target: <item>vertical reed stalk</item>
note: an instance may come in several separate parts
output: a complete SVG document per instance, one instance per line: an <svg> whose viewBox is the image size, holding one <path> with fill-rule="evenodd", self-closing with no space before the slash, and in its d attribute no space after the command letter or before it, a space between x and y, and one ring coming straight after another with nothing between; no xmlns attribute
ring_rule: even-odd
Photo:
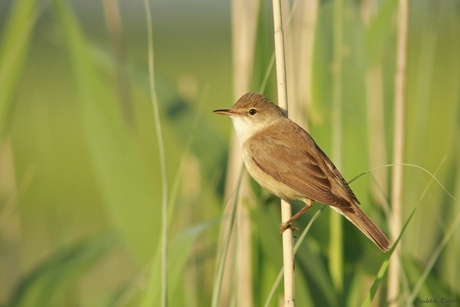
<svg viewBox="0 0 460 307"><path fill-rule="evenodd" d="M276 64L278 96L278 103L281 108L288 109L285 56L284 39L282 20L281 1L279 0L273 0L274 33L275 45ZM283 252L284 274L284 306L295 306L295 287L294 264L294 248L292 230L288 228L283 234ZM281 208L282 222L290 219L292 215L291 210L291 204L282 200L281 201Z"/></svg>
<svg viewBox="0 0 460 307"><path fill-rule="evenodd" d="M293 3L289 16L284 24L285 30L286 59L287 73L287 77L290 81L288 89L288 94L290 99L289 110L289 117L301 126L308 131L307 113L311 117L310 109L311 105L311 89L312 77L313 55L316 25L319 5L318 0L298 1L298 0ZM285 6L289 6L287 1Z"/></svg>
<svg viewBox="0 0 460 307"><path fill-rule="evenodd" d="M159 113L158 101L155 88L154 61L153 36L152 19L148 0L144 0L144 6L146 14L148 41L148 57L149 79L149 85L150 93L154 115L155 125L159 150L160 163L162 183L162 215L161 238L161 282L162 286L161 293L161 306L165 307L168 305L167 300L168 293L167 284L168 286L167 269L168 264L167 261L167 223L168 220L167 215L168 211L167 178L165 152Z"/></svg>
<svg viewBox="0 0 460 307"><path fill-rule="evenodd" d="M394 134L393 160L394 166L392 177L392 187L391 202L392 206L391 233L392 240L396 240L401 231L402 215L402 198L403 170L402 168L404 148L404 106L406 90L406 70L407 48L409 7L408 0L399 0L398 17L397 44L397 53L395 79ZM399 256L400 254L400 244L393 254L390 262L388 280L388 297L389 306L398 306L398 298L400 289L401 267Z"/></svg>
<svg viewBox="0 0 460 307"><path fill-rule="evenodd" d="M343 127L342 122L342 52L343 30L343 0L334 0L334 24L333 35L334 39L333 44L334 45L332 70L333 76L333 91L332 114L332 127L333 131L332 140L332 160L340 170L341 165L342 137L341 132ZM343 287L343 243L342 224L343 218L337 214L331 214L330 219L330 230L331 236L329 250L330 271L331 277L337 293L341 295Z"/></svg>
<svg viewBox="0 0 460 307"><path fill-rule="evenodd" d="M222 288L213 306L222 306L229 305L232 300L238 306L253 306L254 297L253 288L251 284L253 277L250 259L252 258L251 229L248 208L243 204L243 200L254 199L250 186L248 174L242 167L243 163L238 143L235 135L233 134L231 140L227 171L224 199L229 200L223 214L232 218L226 219L222 223L219 241L219 251L226 249L226 255L218 254L218 260L222 257L226 258L224 271L220 280L214 282L222 284ZM260 0L232 0L232 41L234 101L243 94L249 92L253 73L254 54L256 38L257 23L260 4ZM228 241L226 232L230 228L232 232ZM229 223L233 223L233 215L235 227L230 227ZM254 204L254 201L247 201L248 204ZM233 210L234 203L236 203L236 210ZM242 179L239 178L242 171ZM239 193L235 194L238 189Z"/></svg>

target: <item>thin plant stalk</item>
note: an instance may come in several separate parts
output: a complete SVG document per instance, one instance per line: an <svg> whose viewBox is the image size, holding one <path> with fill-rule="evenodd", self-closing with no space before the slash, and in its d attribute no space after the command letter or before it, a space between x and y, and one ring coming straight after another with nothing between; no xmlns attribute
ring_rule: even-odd
<svg viewBox="0 0 460 307"><path fill-rule="evenodd" d="M287 77L290 81L288 90L288 94L290 99L290 118L308 131L308 124L307 115L311 117L311 93L313 57L313 53L315 40L315 33L318 16L318 10L319 4L317 0L300 1L296 0L292 5L289 15L284 24L285 32L286 55ZM289 2L285 2L285 6L289 6ZM288 11L285 8L284 12Z"/></svg>
<svg viewBox="0 0 460 307"><path fill-rule="evenodd" d="M377 276L361 306L366 307L370 306L374 298L388 268L389 271L390 259L398 247L402 237L413 216L432 183L436 182L453 200L457 200L442 184L437 178L436 175L440 167L444 162L444 158L435 173L432 173L420 166L411 164L402 164L402 166L414 167L430 175L431 178L421 195L416 206L413 209L403 226L395 241L393 243L393 247L390 249L388 257L382 264L378 272ZM447 243L453 234L453 232L460 222L460 215L457 215L456 220L452 223L443 239L436 249L430 260L424 270L416 285L409 295L409 298L405 300L410 306L424 281L426 279L427 275L432 268L439 256L441 251ZM394 163L389 165L385 165L369 170L350 181L353 181L364 174L382 167L395 167Z"/></svg>
<svg viewBox="0 0 460 307"><path fill-rule="evenodd" d="M389 267L390 263L390 259L398 245L405 230L411 220L413 216L416 211L417 207L414 207L401 230L401 231L395 242L393 243L393 247L389 250L387 258L381 265L376 277L361 306L364 307L370 307L372 302L383 279Z"/></svg>
<svg viewBox="0 0 460 307"><path fill-rule="evenodd" d="M441 241L432 254L416 284L409 295L406 301L406 306L409 307L413 305L413 303L420 291L429 274L432 270L435 264L444 248L450 240L452 236L457 228L460 222L460 215L457 215L456 219L454 220Z"/></svg>
<svg viewBox="0 0 460 307"><path fill-rule="evenodd" d="M155 87L154 62L152 19L148 0L144 0L144 6L146 14L148 41L148 58L149 80L149 85L150 93L154 115L155 125L158 143L159 151L162 185L162 215L161 238L161 282L162 286L161 293L161 306L165 307L168 305L167 302L168 291L167 286L168 282L167 275L167 249L168 245L167 238L168 212L168 196L166 164L164 145L160 120L158 102Z"/></svg>
<svg viewBox="0 0 460 307"><path fill-rule="evenodd" d="M333 32L334 42L333 67L333 91L332 114L332 144L332 158L339 170L341 166L342 136L342 131L343 127L342 122L342 72L343 18L343 0L335 0L334 5L334 28ZM330 269L331 278L337 293L342 293L343 285L343 251L342 216L335 214L331 214L330 219L330 228L331 236L329 249Z"/></svg>
<svg viewBox="0 0 460 307"><path fill-rule="evenodd" d="M237 198L236 218L232 236L232 242L230 246L233 250L229 254L234 258L227 261L225 275L225 291L221 297L233 295L237 306L249 306L253 304L254 298L254 291L250 284L253 278L253 268L248 260L252 258L253 248L251 240L252 236L252 227L249 215L249 209L255 205L256 201L248 201L246 206L242 200L255 200L254 196L249 183L249 177L244 168L239 146L235 135L233 133L231 155L229 159L229 165L226 190L226 194L235 192L235 184L240 188ZM250 86L253 75L253 68L256 38L257 34L257 23L260 4L260 0L233 0L232 5L232 27L234 83L234 100L250 90ZM236 171L243 172L242 179ZM222 303L227 303L228 299L222 299Z"/></svg>
<svg viewBox="0 0 460 307"><path fill-rule="evenodd" d="M275 45L276 67L278 91L278 103L281 108L288 109L286 74L284 37L282 21L281 2L280 0L273 0L274 33ZM295 306L295 287L294 264L294 246L292 230L288 228L284 232L282 237L283 241L283 252L284 274L284 306ZM291 204L281 199L281 211L282 221L286 221L290 219L292 215Z"/></svg>
<svg viewBox="0 0 460 307"><path fill-rule="evenodd" d="M326 206L327 205L323 205L323 207L315 213L315 214L310 220L310 221L302 232L302 233L298 238L296 244L295 242L294 250L294 254L296 253L300 246L304 241L305 238L308 233L309 230L313 223L319 216ZM266 307L270 306L269 305L272 301L276 291L281 281L281 279L283 275L283 269L285 268L282 268L279 273L274 283L270 292L264 305Z"/></svg>
<svg viewBox="0 0 460 307"><path fill-rule="evenodd" d="M403 169L401 163L403 162L404 142L404 105L406 89L406 73L407 51L408 23L408 19L409 9L408 0L400 0L398 10L397 53L395 79L395 95L394 118L394 133L393 162L395 165L392 176L392 187L391 202L392 206L391 233L391 239L396 239L401 231L402 211L402 199ZM390 262L388 284L388 294L387 296L390 306L397 306L398 302L397 298L399 295L401 266L399 258L400 248L398 245Z"/></svg>
<svg viewBox="0 0 460 307"><path fill-rule="evenodd" d="M411 291L408 296L406 300L406 306L411 306L427 278L429 273L430 273L444 248L450 240L454 234L460 222L460 214L457 214L454 220L449 228L447 228L446 232L443 238L432 254L416 284ZM433 181L437 180L436 176L441 166L445 161L445 156L428 183L419 200L419 204L421 202L428 190L428 189ZM455 197L446 191L449 196L451 196L453 200L456 200Z"/></svg>
<svg viewBox="0 0 460 307"><path fill-rule="evenodd" d="M250 306L253 302L253 290L249 283L252 279L253 270L249 261L252 257L252 248L251 239L252 233L248 207L242 204L243 199L250 200L254 199L253 194L250 188L248 174L244 169L240 180L240 170L243 164L239 146L235 135L233 134L231 140L227 169L224 199L237 198L235 222L236 226L232 228L231 241L227 243L227 225L231 220L223 219L218 246L229 245L226 256L226 260L223 273L217 276L214 282L223 285L219 289L218 301L212 301L219 306L228 305L231 300L239 306ZM232 0L232 43L234 98L235 100L243 94L249 91L253 74L254 53L255 47L258 15L260 4L260 0ZM225 207L223 215L227 216L233 214L233 200ZM249 207L256 201L248 201ZM235 194L238 189L239 193Z"/></svg>

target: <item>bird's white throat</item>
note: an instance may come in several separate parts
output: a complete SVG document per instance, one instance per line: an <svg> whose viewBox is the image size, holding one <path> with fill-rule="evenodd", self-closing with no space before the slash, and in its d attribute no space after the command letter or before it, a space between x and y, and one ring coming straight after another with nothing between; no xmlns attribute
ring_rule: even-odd
<svg viewBox="0 0 460 307"><path fill-rule="evenodd" d="M240 147L242 147L245 142L253 136L263 130L272 125L276 123L284 117L280 116L279 118L270 117L260 118L255 118L244 116L231 116L232 121L233 123L234 129L238 138Z"/></svg>
<svg viewBox="0 0 460 307"><path fill-rule="evenodd" d="M260 130L264 128L263 125L258 124L256 121L252 120L249 118L238 116L233 116L231 117L233 124L239 143L239 144L241 148L244 143L244 142L250 138Z"/></svg>

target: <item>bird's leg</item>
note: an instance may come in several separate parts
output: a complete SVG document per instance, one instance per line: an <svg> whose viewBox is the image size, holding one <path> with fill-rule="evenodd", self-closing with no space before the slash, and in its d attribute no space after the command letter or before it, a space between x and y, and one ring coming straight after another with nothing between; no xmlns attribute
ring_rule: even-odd
<svg viewBox="0 0 460 307"><path fill-rule="evenodd" d="M309 199L305 199L304 201L306 205L298 212L287 221L280 224L280 234L283 234L286 229L290 228L293 230L298 230L298 229L292 226L292 222L293 222L303 214L309 209L311 208L314 202L313 200Z"/></svg>

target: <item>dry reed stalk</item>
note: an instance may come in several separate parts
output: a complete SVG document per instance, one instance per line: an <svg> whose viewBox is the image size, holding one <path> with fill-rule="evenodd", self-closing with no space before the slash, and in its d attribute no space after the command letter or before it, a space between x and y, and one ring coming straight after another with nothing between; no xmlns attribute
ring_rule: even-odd
<svg viewBox="0 0 460 307"><path fill-rule="evenodd" d="M285 25L286 61L287 71L287 79L290 80L288 87L288 94L290 98L290 102L289 106L291 119L307 130L308 126L307 114L311 106L311 80L313 60L313 52L318 10L318 0L310 0L306 1L296 1L293 5L288 19ZM283 13L288 11L283 6ZM286 6L288 6L288 2L285 2Z"/></svg>
<svg viewBox="0 0 460 307"><path fill-rule="evenodd" d="M254 301L251 283L252 279L252 270L249 259L252 259L251 227L248 210L245 204L252 204L256 201L250 201L243 204L243 200L254 199L249 183L249 178L246 172L241 181L240 193L238 195L236 217L228 253L223 276L221 295L219 301L219 306L228 306L233 294L236 306L252 306ZM259 0L233 0L232 5L232 13L233 79L234 88L233 101L237 100L241 95L249 91L252 78L257 25L260 2ZM235 135L233 134L231 140L230 150L227 168L227 174L225 190L225 199L228 205L224 208L224 216L230 215L232 209L234 196L237 189L239 174L243 163L238 143ZM225 231L228 227L228 220L222 223L219 246L225 243Z"/></svg>
<svg viewBox="0 0 460 307"><path fill-rule="evenodd" d="M288 109L287 90L286 65L285 55L284 38L282 19L281 2L280 0L273 0L274 35L275 43L275 49L278 97L278 103L281 108ZM287 307L295 306L295 287L294 264L294 243L292 229L288 228L284 232L282 236L283 242L283 256L284 278L284 306ZM292 215L291 208L291 204L285 201L281 200L281 210L282 222L289 220Z"/></svg>
<svg viewBox="0 0 460 307"><path fill-rule="evenodd" d="M398 10L397 48L395 79L394 133L393 163L395 164L392 176L392 186L391 203L392 207L391 232L391 237L393 241L399 236L402 226L402 198L403 170L402 168L404 148L404 107L406 88L406 73L407 51L408 26L409 8L408 0L400 0ZM395 250L390 261L388 277L388 292L387 296L390 306L398 307L398 300L400 288L401 270L401 265L399 257L400 253L400 244Z"/></svg>

